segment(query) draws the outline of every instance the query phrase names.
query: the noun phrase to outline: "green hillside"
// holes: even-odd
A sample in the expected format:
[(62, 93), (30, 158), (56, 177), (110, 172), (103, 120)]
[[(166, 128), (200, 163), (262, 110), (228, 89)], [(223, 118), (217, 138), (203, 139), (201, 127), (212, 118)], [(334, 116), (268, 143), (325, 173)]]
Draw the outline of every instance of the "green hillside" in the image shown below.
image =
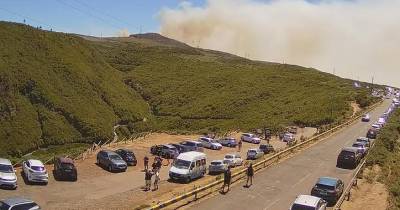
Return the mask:
[[(247, 130), (266, 126), (276, 128), (291, 124), (314, 126), (319, 126), (339, 120), (351, 114), (350, 101), (365, 99), (366, 93), (352, 88), (352, 81), (343, 79), (312, 69), (296, 66), (252, 61), (224, 53), (194, 48), (156, 34), (140, 35), (128, 38), (111, 38), (103, 39), (38, 30), (28, 26), (0, 21), (0, 155), (19, 156), (40, 147), (77, 142), (86, 143), (103, 141), (112, 137), (112, 128), (116, 123), (129, 125), (121, 128), (119, 132), (126, 135), (146, 131), (189, 132), (224, 131), (238, 129)], [(371, 100), (367, 97), (367, 105)]]

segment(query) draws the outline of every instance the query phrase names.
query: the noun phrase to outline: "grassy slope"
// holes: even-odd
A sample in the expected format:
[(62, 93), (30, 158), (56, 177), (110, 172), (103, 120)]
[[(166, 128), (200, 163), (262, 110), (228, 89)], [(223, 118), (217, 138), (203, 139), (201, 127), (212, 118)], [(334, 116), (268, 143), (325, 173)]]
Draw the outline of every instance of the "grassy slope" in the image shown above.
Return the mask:
[(389, 190), (391, 197), (390, 205), (390, 209), (400, 209), (400, 168), (399, 164), (400, 160), (400, 142), (399, 144), (400, 136), (400, 109), (397, 109), (392, 116), (380, 133), (376, 141), (376, 145), (370, 153), (367, 160), (367, 165), (370, 166), (377, 164), (382, 167), (382, 172), (381, 181), (386, 184)]
[[(147, 40), (146, 36), (118, 39), (84, 39), (78, 36), (37, 30), (27, 26), (0, 22), (0, 154), (18, 156), (41, 146), (74, 142), (97, 142), (111, 137), (114, 123), (127, 123), (129, 128), (121, 128), (120, 133), (128, 133), (153, 130), (163, 131), (194, 132), (240, 129), (245, 130), (265, 126), (276, 128), (288, 124), (296, 124), (317, 126), (339, 120), (351, 113), (349, 102), (358, 94), (351, 86), (351, 82), (316, 70), (295, 66), (251, 61), (227, 54), (213, 51), (196, 49), (157, 36)], [(333, 110), (331, 119), (331, 106)]]

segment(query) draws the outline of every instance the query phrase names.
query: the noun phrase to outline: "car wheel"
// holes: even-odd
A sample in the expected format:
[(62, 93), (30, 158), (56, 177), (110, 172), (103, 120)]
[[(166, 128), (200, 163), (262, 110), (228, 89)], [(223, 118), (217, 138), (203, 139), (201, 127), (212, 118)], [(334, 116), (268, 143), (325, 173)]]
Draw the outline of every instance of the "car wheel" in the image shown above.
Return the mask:
[(184, 183), (189, 183), (191, 181), (191, 177), (186, 177), (184, 181), (186, 182)]
[(110, 164), (108, 167), (108, 171), (111, 172), (112, 172), (112, 166)]
[(229, 143), (226, 145), (229, 147), (231, 147), (231, 144)]

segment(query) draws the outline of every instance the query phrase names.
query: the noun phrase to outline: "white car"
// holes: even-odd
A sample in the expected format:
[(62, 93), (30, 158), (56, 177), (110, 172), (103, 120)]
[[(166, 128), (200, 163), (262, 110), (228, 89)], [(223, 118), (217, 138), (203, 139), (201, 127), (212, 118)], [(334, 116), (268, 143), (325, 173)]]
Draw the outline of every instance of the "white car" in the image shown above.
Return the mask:
[(225, 156), (223, 162), (229, 166), (233, 167), (240, 166), (243, 164), (243, 160), (239, 154), (228, 154), (226, 155)]
[(325, 201), (321, 198), (309, 195), (299, 195), (291, 206), (289, 210), (326, 210), (327, 206), (327, 202)]
[(282, 141), (285, 142), (291, 142), (295, 141), (295, 135), (291, 133), (287, 132), (286, 132), (283, 137)]
[(211, 138), (205, 137), (200, 137), (199, 140), (200, 143), (201, 141), (202, 146), (209, 149), (218, 150), (222, 149), (222, 145), (215, 140)]
[(372, 123), (372, 128), (373, 128), (379, 131), (380, 130), (382, 126), (380, 124), (376, 123), (374, 123), (373, 125)]
[(15, 171), (12, 164), (10, 160), (6, 159), (0, 158), (0, 187), (5, 187), (15, 189), (17, 188), (17, 177), (15, 173)]
[(43, 163), (39, 160), (30, 159), (23, 162), (22, 167), (23, 167), (23, 171), (27, 181), (30, 182), (34, 182), (47, 184), (48, 182), (48, 173)]
[(255, 144), (259, 144), (261, 141), (262, 140), (255, 135), (256, 134), (247, 133), (243, 133), (241, 136), (241, 140), (247, 142), (253, 143)]
[(361, 120), (363, 121), (361, 122), (369, 122), (370, 120), (370, 115), (369, 114), (365, 114), (363, 115)]

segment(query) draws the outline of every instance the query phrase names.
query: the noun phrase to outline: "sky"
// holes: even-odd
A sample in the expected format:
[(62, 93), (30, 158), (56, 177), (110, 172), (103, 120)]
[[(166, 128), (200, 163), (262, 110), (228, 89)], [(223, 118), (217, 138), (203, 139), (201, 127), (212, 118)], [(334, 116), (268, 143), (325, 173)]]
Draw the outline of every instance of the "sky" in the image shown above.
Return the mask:
[[(27, 24), (34, 26), (41, 26), (46, 29), (53, 29), (51, 30), (98, 36), (116, 36), (120, 30), (126, 30), (130, 33), (149, 32), (157, 32), (160, 28), (158, 17), (159, 12), (164, 8), (175, 8), (180, 4), (181, 0), (0, 0), (0, 20), (16, 22), (23, 22), (24, 18)], [(191, 0), (192, 5), (199, 5), (205, 2), (202, 0)]]

